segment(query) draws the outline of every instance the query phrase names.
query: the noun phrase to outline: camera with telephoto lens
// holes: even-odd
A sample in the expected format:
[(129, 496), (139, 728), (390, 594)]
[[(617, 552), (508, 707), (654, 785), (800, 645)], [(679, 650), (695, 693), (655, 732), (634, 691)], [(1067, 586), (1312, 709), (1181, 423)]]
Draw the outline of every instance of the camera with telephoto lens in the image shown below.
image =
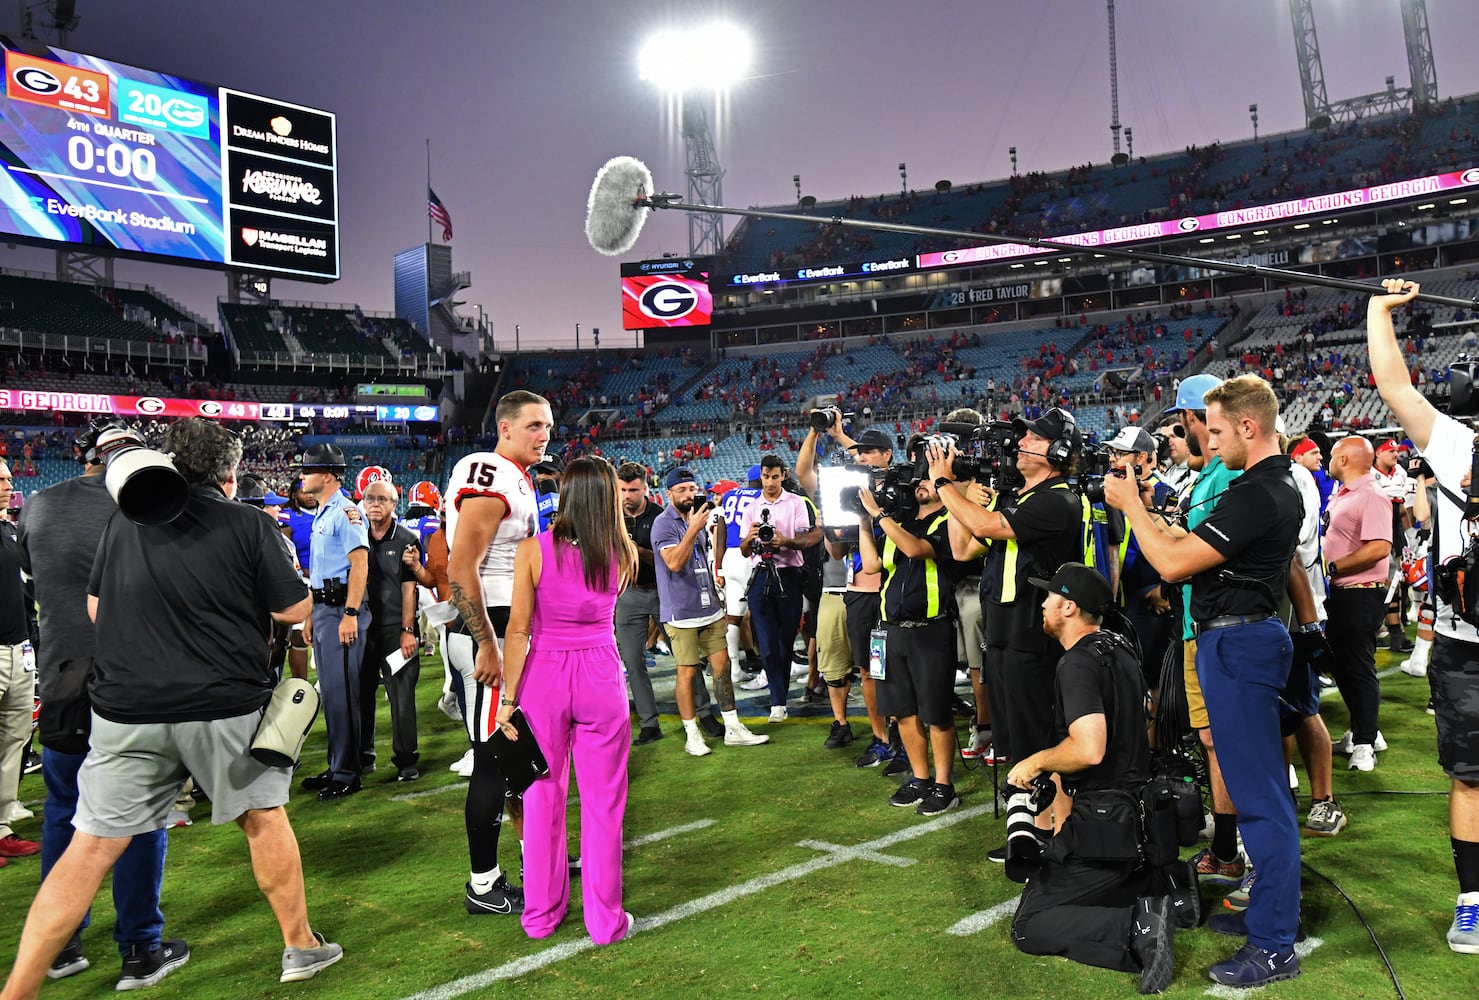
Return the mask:
[(1112, 458), (1104, 452), (1091, 452), (1083, 455), (1081, 460), (1082, 465), (1071, 485), (1075, 485), (1091, 504), (1103, 504), (1105, 499), (1104, 483), (1106, 478), (1110, 476), (1123, 479), (1132, 471), (1137, 482), (1144, 472), (1144, 467), (1138, 464), (1118, 469), (1112, 467)]
[(1031, 790), (1018, 790), (1008, 798), (1006, 816), (1007, 841), (1006, 850), (1006, 875), (1017, 883), (1024, 883), (1037, 871), (1043, 846), (1033, 820), (1050, 806), (1056, 796), (1056, 787), (1048, 775), (1040, 775), (1033, 779)]
[(838, 408), (834, 406), (829, 406), (810, 410), (809, 415), (810, 425), (819, 432), (827, 431), (838, 425), (842, 419), (853, 417), (851, 413), (844, 413)]
[(761, 521), (756, 530), (756, 541), (763, 546), (770, 546), (773, 542), (776, 535), (776, 529), (771, 523), (771, 510), (767, 507), (761, 510)]
[(105, 463), (104, 485), (120, 511), (131, 521), (142, 526), (161, 525), (172, 521), (182, 513), (189, 499), (189, 485), (175, 466), (170, 455), (148, 448), (137, 431), (121, 426), (112, 426), (99, 431), (93, 446), (97, 458)]
[(954, 437), (958, 453), (952, 463), (952, 474), (956, 480), (974, 480), (994, 490), (1010, 489), (1021, 485), (1022, 478), (1015, 464), (1021, 432), (1011, 422), (993, 421), (977, 425), (942, 423), (939, 430)]

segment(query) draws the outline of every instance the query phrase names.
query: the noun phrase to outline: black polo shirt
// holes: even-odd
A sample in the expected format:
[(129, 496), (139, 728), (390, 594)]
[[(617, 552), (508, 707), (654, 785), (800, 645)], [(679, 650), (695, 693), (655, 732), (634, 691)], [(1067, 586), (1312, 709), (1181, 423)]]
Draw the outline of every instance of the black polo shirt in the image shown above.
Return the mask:
[(1112, 645), (1103, 638), (1107, 633), (1085, 635), (1061, 657), (1055, 676), (1054, 734), (1058, 743), (1067, 737), (1070, 724), (1087, 715), (1102, 714), (1106, 722), (1106, 750), (1100, 764), (1062, 777), (1069, 792), (1127, 786), (1150, 777), (1150, 751), (1147, 740), (1145, 704), (1146, 689), (1138, 661), (1126, 645), (1116, 642)]
[(984, 635), (987, 645), (1056, 657), (1060, 647), (1042, 631), (1042, 594), (1027, 581), (1032, 576), (1049, 579), (1064, 562), (1084, 562), (1084, 516), (1081, 498), (1059, 477), (1053, 477), (1018, 495), (1009, 497), (997, 508), (1015, 533), (1015, 540), (992, 541), (982, 567), (981, 590)]
[(29, 614), (22, 584), (21, 567), (21, 552), (15, 525), (6, 520), (0, 520), (0, 645), (18, 645), (27, 639), (29, 634)]
[(184, 511), (173, 523), (140, 527), (116, 512), (103, 529), (87, 592), (98, 598), (97, 633), (99, 640), (90, 692), (94, 710), (107, 720), (124, 723), (162, 723), (230, 718), (261, 709), (269, 699), (276, 679), (269, 667), (270, 612), (292, 607), (307, 596), (307, 588), (295, 570), (275, 524), (259, 510), (227, 499), (217, 487), (194, 487)]
[[(650, 557), (652, 551), (651, 534), (653, 524), (665, 508), (647, 500), (643, 513), (635, 517), (623, 515), (629, 537), (638, 548), (645, 550)], [(656, 588), (655, 568), (650, 561), (641, 561), (633, 585), (646, 589)]]
[(414, 546), (421, 560), (422, 550), (418, 534), (401, 524), (392, 522), (392, 528), (384, 538), (377, 540), (373, 528), (368, 526), (369, 552), (366, 598), (371, 612), (372, 623), (376, 626), (393, 626), (398, 629), (404, 625), (403, 612), (402, 583), (415, 581), (414, 571), (402, 562), (402, 553), (407, 546)]
[(942, 616), (958, 617), (954, 592), (957, 564), (953, 557), (948, 534), (948, 523), (943, 507), (923, 518), (915, 517), (899, 522), (907, 533), (930, 543), (934, 551), (933, 558), (907, 558), (885, 539), (878, 544), (884, 558), (885, 577), (881, 588), (883, 617), (886, 622), (919, 622)]
[(1191, 532), (1213, 547), (1227, 561), (1192, 577), (1190, 615), (1198, 624), (1227, 615), (1260, 616), (1276, 614), (1286, 592), (1288, 571), (1298, 541), (1302, 518), (1302, 500), (1290, 472), (1290, 458), (1275, 454), (1248, 468), (1226, 488), (1213, 512)]

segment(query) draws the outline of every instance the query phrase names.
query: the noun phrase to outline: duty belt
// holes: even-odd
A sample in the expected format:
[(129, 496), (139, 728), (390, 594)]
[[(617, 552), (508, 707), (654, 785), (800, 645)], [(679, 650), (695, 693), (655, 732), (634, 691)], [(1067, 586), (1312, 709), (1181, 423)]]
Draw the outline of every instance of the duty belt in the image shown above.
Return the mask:
[(1197, 623), (1196, 633), (1200, 634), (1211, 630), (1240, 625), (1257, 623), (1273, 619), (1277, 616), (1270, 614), (1261, 615), (1228, 615), (1216, 617), (1205, 622)]

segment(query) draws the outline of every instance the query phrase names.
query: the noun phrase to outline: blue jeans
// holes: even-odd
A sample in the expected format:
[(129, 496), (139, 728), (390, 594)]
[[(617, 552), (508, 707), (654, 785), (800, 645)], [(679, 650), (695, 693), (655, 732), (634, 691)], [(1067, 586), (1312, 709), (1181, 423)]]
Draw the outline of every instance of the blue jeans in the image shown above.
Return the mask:
[[(782, 707), (786, 704), (790, 681), (792, 653), (802, 614), (804, 577), (800, 568), (780, 568), (774, 574), (757, 566), (751, 578), (748, 599), (752, 629), (769, 686), (771, 707)], [(770, 595), (764, 594), (769, 580)]]
[[(117, 919), (113, 933), (121, 955), (127, 957), (130, 947), (138, 945), (153, 949), (161, 941), (164, 919), (159, 903), (167, 842), (166, 831), (159, 830), (134, 837), (113, 867), (113, 896)], [(42, 828), (41, 875), (43, 881), (71, 842), (74, 831), (72, 824), (78, 801), (78, 773), (86, 755), (64, 753), (42, 747), (43, 777), (47, 791)], [(91, 914), (83, 919), (82, 927), (87, 928)]]
[(1196, 665), (1226, 786), (1235, 806), (1246, 852), (1258, 874), (1245, 912), (1249, 943), (1271, 950), (1292, 948), (1300, 919), (1300, 833), (1289, 790), (1279, 718), (1279, 697), (1289, 678), (1293, 645), (1283, 624), (1275, 618), (1263, 621), (1200, 632), (1197, 640)]

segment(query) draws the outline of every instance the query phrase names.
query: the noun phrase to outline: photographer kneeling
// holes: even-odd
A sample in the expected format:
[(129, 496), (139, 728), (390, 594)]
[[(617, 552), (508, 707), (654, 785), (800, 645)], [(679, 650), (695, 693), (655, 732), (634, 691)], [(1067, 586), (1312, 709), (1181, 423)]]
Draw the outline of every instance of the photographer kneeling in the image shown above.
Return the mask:
[(1051, 797), (1053, 785), (1046, 778), (1056, 772), (1074, 803), (1066, 823), (1042, 850), (1041, 864), (1025, 888), (1012, 925), (1012, 941), (1026, 954), (1060, 955), (1085, 964), (1140, 974), (1140, 993), (1156, 993), (1166, 988), (1173, 974), (1171, 897), (1149, 895), (1153, 872), (1143, 864), (1138, 791), (1151, 775), (1151, 757), (1144, 724), (1146, 687), (1130, 644), (1099, 626), (1113, 595), (1107, 580), (1090, 566), (1066, 562), (1049, 581), (1033, 577), (1030, 582), (1049, 594), (1043, 602), (1043, 628), (1065, 651), (1057, 666), (1054, 704), (1055, 732), (1061, 741), (1014, 764), (1007, 781), (1020, 789), (1038, 788), (1035, 798)]

